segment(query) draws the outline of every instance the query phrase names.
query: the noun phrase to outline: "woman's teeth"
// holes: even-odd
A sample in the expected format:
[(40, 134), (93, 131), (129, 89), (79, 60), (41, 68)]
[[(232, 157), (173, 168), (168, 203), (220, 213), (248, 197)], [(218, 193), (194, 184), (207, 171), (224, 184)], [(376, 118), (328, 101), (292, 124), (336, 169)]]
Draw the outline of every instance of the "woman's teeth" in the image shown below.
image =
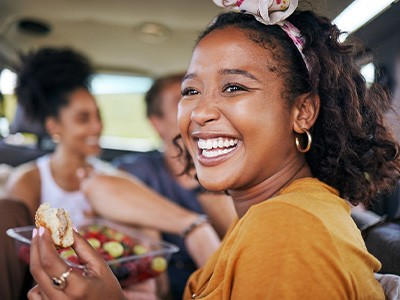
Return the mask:
[(236, 145), (237, 145), (238, 141), (237, 139), (225, 138), (219, 137), (221, 138), (205, 139), (199, 139), (198, 142), (198, 146), (202, 151), (202, 155), (209, 158), (214, 157), (228, 153), (234, 150)]

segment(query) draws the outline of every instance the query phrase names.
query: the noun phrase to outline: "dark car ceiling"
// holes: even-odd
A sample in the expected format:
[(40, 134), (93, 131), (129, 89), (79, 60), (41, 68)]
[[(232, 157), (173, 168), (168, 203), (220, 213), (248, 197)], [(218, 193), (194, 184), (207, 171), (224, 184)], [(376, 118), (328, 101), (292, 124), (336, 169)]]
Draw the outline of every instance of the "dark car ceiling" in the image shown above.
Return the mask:
[(391, 64), (394, 55), (398, 53), (400, 54), (400, 2), (396, 2), (387, 10), (370, 22), (365, 25), (353, 35), (363, 41), (365, 45), (373, 51), (378, 61), (378, 63), (386, 65), (391, 71), (394, 64)]

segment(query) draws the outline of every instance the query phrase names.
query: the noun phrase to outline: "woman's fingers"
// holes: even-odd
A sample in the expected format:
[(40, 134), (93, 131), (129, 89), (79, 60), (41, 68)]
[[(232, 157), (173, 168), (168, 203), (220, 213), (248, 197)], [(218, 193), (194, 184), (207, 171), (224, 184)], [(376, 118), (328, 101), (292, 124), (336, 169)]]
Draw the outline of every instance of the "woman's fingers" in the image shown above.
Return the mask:
[[(59, 299), (56, 297), (62, 297), (61, 291), (54, 288), (51, 277), (58, 276), (67, 270), (69, 268), (62, 262), (64, 266), (56, 264), (49, 270), (49, 265), (53, 265), (52, 259), (55, 255), (59, 261), (58, 254), (54, 247), (54, 245), (48, 230), (41, 227), (39, 230), (35, 228), (33, 232), (33, 237), (30, 250), (30, 270), (36, 282), (46, 291), (48, 296), (51, 299)], [(44, 242), (39, 243), (39, 240), (43, 237)], [(44, 248), (42, 244), (47, 244)], [(44, 262), (43, 263), (42, 258), (44, 258)], [(46, 257), (46, 254), (50, 256)], [(36, 297), (36, 294), (33, 295)], [(38, 235), (42, 235), (42, 237)]]
[(27, 295), (29, 300), (41, 300), (43, 299), (40, 293), (39, 286), (37, 285), (35, 286), (31, 289), (29, 291)]
[(100, 278), (104, 283), (102, 284), (103, 288), (106, 288), (106, 285), (109, 286), (110, 291), (114, 291), (111, 293), (120, 293), (121, 291), (120, 285), (117, 279), (106, 262), (88, 242), (81, 236), (76, 232), (74, 232), (74, 243), (73, 247), (79, 258), (81, 263), (85, 265), (85, 272), (88, 277), (88, 280), (99, 281), (96, 279)]
[(90, 165), (86, 165), (88, 166), (78, 168), (76, 172), (78, 179), (82, 180), (91, 176), (94, 171), (94, 168)]
[(59, 300), (68, 299), (123, 299), (122, 290), (117, 280), (106, 263), (90, 245), (87, 241), (82, 238), (78, 233), (74, 232), (75, 243), (74, 248), (78, 255), (82, 264), (85, 264), (85, 277), (82, 273), (82, 270), (72, 269), (60, 258), (58, 253), (55, 248), (50, 232), (46, 229), (40, 228), (36, 233), (32, 240), (31, 249), (31, 257), (30, 266), (31, 272), (36, 282), (40, 286), (40, 291), (33, 289), (30, 293), (31, 299), (55, 299)]
[(97, 180), (93, 180), (98, 176), (96, 175), (92, 175), (94, 176), (86, 176), (80, 177), (80, 188), (83, 193), (87, 196), (88, 192), (89, 194), (94, 187), (95, 189), (95, 184), (92, 183), (96, 181)]
[(81, 263), (85, 265), (85, 274), (84, 278), (87, 286), (81, 285), (80, 295), (83, 295), (85, 292), (89, 294), (83, 299), (123, 299), (121, 286), (108, 265), (105, 261), (89, 243), (81, 236), (76, 232), (74, 232), (74, 243), (73, 247), (79, 258)]
[(87, 167), (82, 167), (77, 169), (76, 174), (80, 182), (81, 188), (86, 185), (86, 184), (94, 174), (95, 173), (93, 167), (89, 166), (85, 166)]
[(86, 266), (86, 272), (89, 277), (93, 275), (104, 273), (104, 269), (112, 274), (112, 273), (107, 264), (104, 260), (90, 244), (78, 233), (74, 231), (74, 242), (73, 247), (75, 251), (78, 256), (81, 263)]
[(68, 299), (67, 295), (71, 295), (76, 294), (77, 288), (80, 292), (85, 284), (85, 279), (79, 271), (71, 269), (59, 256), (58, 252), (56, 251), (50, 232), (41, 226), (37, 231), (37, 235), (32, 240), (31, 249), (30, 270), (36, 282), (40, 287), (42, 294), (44, 294), (50, 299)]
[(29, 300), (49, 300), (49, 299), (45, 294), (40, 288), (38, 285), (36, 285), (28, 292), (28, 296), (27, 294)]

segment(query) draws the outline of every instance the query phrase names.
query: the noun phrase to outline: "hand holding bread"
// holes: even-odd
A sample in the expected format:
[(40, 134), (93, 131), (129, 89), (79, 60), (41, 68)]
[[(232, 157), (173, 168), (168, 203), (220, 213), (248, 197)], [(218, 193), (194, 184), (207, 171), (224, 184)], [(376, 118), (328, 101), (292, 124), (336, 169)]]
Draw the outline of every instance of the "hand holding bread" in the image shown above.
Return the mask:
[[(30, 255), (30, 270), (34, 280), (38, 285), (31, 289), (28, 295), (28, 299), (85, 299), (89, 300), (94, 299), (125, 299), (122, 293), (121, 286), (106, 262), (88, 242), (74, 230), (68, 212), (62, 209), (51, 208), (49, 204), (42, 204), (35, 215), (36, 225), (41, 228), (33, 231)], [(60, 247), (67, 247), (71, 245), (79, 258), (79, 263), (84, 265), (84, 272), (74, 270), (59, 256), (59, 252), (55, 249), (54, 244)], [(66, 282), (61, 289), (55, 288), (54, 279)]]
[(51, 233), (52, 238), (55, 245), (64, 248), (69, 247), (74, 244), (73, 229), (73, 225), (68, 212), (61, 208), (52, 208), (49, 203), (42, 203), (36, 212), (35, 217), (35, 225), (38, 227), (42, 226), (48, 229)]

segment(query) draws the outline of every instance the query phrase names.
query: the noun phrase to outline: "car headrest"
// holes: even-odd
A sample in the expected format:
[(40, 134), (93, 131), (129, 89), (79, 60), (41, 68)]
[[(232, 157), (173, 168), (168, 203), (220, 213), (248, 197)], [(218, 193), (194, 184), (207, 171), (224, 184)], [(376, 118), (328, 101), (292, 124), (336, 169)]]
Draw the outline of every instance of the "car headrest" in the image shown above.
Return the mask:
[(385, 216), (380, 216), (368, 211), (353, 211), (352, 216), (354, 220), (361, 232), (368, 251), (373, 255), (381, 262), (382, 267), (379, 273), (400, 275), (400, 225), (395, 221), (388, 221)]
[(48, 136), (48, 134), (44, 127), (41, 123), (32, 121), (27, 118), (26, 119), (25, 113), (21, 106), (17, 105), (17, 107), (15, 115), (13, 120), (10, 126), (10, 133), (13, 134), (20, 132), (23, 133), (31, 133), (41, 137), (44, 136)]

